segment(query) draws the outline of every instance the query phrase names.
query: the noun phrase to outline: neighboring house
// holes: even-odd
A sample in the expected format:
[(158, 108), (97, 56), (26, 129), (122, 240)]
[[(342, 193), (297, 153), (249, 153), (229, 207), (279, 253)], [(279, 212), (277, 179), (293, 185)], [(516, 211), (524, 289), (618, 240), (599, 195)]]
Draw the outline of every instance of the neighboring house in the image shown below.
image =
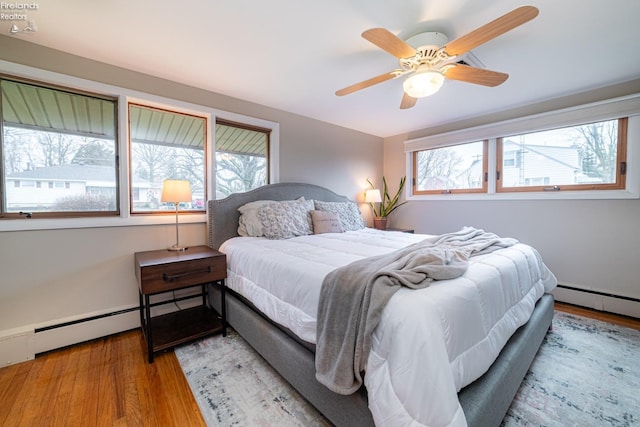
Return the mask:
[[(45, 167), (39, 167), (34, 169), (8, 175), (7, 180), (7, 209), (12, 211), (25, 210), (45, 210), (50, 208), (63, 198), (84, 195), (100, 195), (116, 198), (116, 168), (109, 166), (78, 164), (68, 164)], [(158, 203), (161, 191), (161, 186), (152, 184), (138, 177), (134, 177), (132, 195), (134, 203)]]
[(552, 183), (575, 184), (583, 183), (582, 176), (582, 164), (579, 146), (569, 147), (520, 144), (512, 140), (505, 140), (503, 144), (503, 157), (502, 180), (504, 187), (536, 186), (547, 185)]

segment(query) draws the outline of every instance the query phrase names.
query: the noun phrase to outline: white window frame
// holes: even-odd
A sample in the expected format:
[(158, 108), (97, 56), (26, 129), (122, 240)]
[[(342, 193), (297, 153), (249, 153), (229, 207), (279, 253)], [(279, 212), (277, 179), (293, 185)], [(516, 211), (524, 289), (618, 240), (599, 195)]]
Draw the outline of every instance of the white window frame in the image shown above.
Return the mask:
[[(118, 106), (117, 127), (119, 160), (119, 175), (118, 179), (120, 203), (120, 215), (109, 217), (56, 218), (0, 220), (0, 232), (9, 231), (111, 227), (163, 224), (175, 224), (175, 216), (170, 215), (146, 214), (131, 214), (129, 204), (130, 199), (128, 145), (128, 106), (129, 102), (207, 117), (207, 145), (206, 150), (209, 156), (206, 169), (207, 189), (207, 198), (211, 199), (215, 193), (215, 128), (216, 118), (228, 120), (264, 128), (271, 129), (270, 140), (270, 183), (279, 183), (279, 123), (191, 103), (176, 100), (116, 86), (97, 82), (14, 63), (0, 60), (0, 73), (31, 80), (44, 84), (50, 84), (117, 97)], [(181, 223), (206, 223), (206, 212), (180, 216)]]
[[(572, 107), (461, 130), (418, 138), (405, 141), (404, 146), (406, 158), (406, 176), (413, 176), (412, 153), (420, 150), (443, 147), (485, 139), (489, 140), (488, 168), (489, 174), (487, 193), (434, 194), (428, 195), (413, 195), (413, 185), (406, 185), (405, 196), (407, 200), (521, 200), (614, 199), (640, 199), (640, 146), (631, 142), (640, 139), (640, 93), (599, 102)], [(620, 118), (628, 116), (626, 174), (626, 188), (622, 190), (590, 190), (543, 192), (496, 192), (497, 148), (497, 139), (506, 136), (570, 126), (576, 126), (586, 123)]]

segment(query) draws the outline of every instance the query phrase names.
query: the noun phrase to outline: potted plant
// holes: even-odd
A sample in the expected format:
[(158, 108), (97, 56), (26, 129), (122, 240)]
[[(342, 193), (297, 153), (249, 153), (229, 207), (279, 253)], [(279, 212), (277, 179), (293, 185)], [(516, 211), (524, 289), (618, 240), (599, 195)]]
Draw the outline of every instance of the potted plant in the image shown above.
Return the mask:
[[(371, 188), (367, 193), (365, 198), (371, 207), (374, 218), (374, 228), (383, 230), (387, 228), (387, 218), (391, 213), (404, 204), (408, 202), (405, 201), (399, 204), (400, 195), (404, 187), (406, 180), (406, 176), (403, 176), (400, 181), (399, 188), (393, 197), (390, 196), (386, 180), (383, 175), (382, 182), (383, 182), (382, 195), (380, 191), (375, 189), (374, 185), (367, 178), (367, 181)], [(374, 204), (379, 201), (379, 206), (377, 211)]]

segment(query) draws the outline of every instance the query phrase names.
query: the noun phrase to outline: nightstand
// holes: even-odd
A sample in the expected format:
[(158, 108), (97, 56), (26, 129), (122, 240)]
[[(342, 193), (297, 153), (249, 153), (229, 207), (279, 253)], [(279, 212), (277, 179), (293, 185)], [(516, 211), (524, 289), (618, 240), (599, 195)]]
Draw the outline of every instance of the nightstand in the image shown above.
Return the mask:
[(412, 229), (393, 228), (387, 228), (386, 231), (397, 231), (407, 233), (414, 233), (414, 230)]
[[(205, 336), (222, 332), (226, 337), (225, 280), (227, 274), (226, 255), (207, 246), (195, 246), (183, 251), (158, 250), (134, 253), (135, 271), (139, 287), (140, 313), (141, 326), (147, 345), (149, 363), (153, 362), (154, 353)], [(202, 296), (202, 305), (152, 317), (151, 306), (173, 303), (174, 299), (151, 304), (149, 296), (196, 286), (201, 287), (201, 293), (194, 296)], [(210, 282), (221, 287), (222, 303), (220, 317), (207, 303), (207, 286)]]

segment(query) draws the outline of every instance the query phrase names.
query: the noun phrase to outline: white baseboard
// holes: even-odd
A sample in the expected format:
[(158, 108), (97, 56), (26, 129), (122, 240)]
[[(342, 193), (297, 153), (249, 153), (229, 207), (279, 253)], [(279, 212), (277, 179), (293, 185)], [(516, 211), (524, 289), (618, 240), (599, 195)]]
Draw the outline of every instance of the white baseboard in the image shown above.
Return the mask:
[(558, 301), (593, 309), (632, 317), (636, 318), (640, 318), (640, 301), (636, 301), (619, 297), (594, 293), (587, 290), (583, 291), (570, 284), (572, 289), (557, 287), (553, 292), (554, 297)]
[[(15, 364), (34, 359), (38, 354), (126, 331), (140, 327), (140, 315), (137, 307), (122, 307), (110, 309), (110, 312), (95, 312), (49, 322), (47, 324), (31, 325), (12, 330), (0, 331), (0, 367)], [(157, 306), (152, 308), (152, 316), (160, 315), (178, 310), (178, 306), (171, 304)], [(202, 304), (201, 296), (191, 299), (178, 302), (180, 310)], [(145, 349), (141, 348), (141, 358)]]
[(140, 320), (138, 311), (132, 311), (126, 313), (102, 318), (48, 330), (36, 332), (31, 350), (36, 354), (42, 353), (79, 343), (103, 337), (136, 328), (140, 326)]

